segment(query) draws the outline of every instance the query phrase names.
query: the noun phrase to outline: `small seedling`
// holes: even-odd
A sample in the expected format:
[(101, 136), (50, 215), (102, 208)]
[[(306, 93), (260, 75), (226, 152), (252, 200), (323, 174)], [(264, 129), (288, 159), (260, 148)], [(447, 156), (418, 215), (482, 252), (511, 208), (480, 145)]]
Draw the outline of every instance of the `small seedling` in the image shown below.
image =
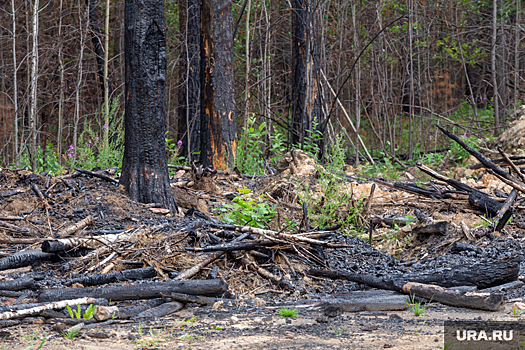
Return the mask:
[(79, 333), (79, 329), (74, 327), (67, 331), (62, 333), (63, 336), (69, 339), (72, 339), (76, 337)]
[(517, 317), (524, 313), (525, 313), (525, 309), (519, 309), (515, 307), (513, 307), (513, 313), (514, 317)]
[[(410, 299), (406, 301), (407, 304), (415, 316), (421, 316), (428, 307), (423, 307), (421, 306), (422, 302), (420, 301), (416, 301), (415, 299), (415, 295), (410, 294)], [(429, 302), (429, 304), (432, 300), (432, 298)]]
[(93, 312), (95, 308), (94, 304), (90, 304), (88, 308), (85, 312), (83, 316), (82, 317), (81, 305), (78, 305), (78, 306), (77, 310), (73, 310), (69, 305), (65, 305), (71, 318), (82, 319), (80, 318), (87, 319), (92, 319), (93, 317)]
[(333, 330), (337, 336), (339, 336), (343, 334), (346, 330), (347, 329), (340, 327), (342, 328), (333, 328)]
[(278, 313), (279, 317), (297, 317), (299, 316), (298, 311), (297, 309), (285, 308), (281, 308), (283, 309), (279, 309)]

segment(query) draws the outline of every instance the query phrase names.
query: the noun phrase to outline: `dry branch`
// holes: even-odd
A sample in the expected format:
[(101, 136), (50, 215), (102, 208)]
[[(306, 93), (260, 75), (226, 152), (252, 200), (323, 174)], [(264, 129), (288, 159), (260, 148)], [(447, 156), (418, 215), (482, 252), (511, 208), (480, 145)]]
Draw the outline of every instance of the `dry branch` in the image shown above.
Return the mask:
[(28, 316), (33, 315), (45, 310), (54, 309), (63, 309), (67, 305), (71, 306), (78, 305), (92, 304), (96, 302), (96, 300), (88, 297), (81, 298), (72, 300), (65, 300), (57, 302), (50, 303), (45, 305), (33, 307), (31, 308), (4, 312), (0, 313), (0, 320), (3, 320)]
[(74, 224), (67, 227), (56, 234), (57, 237), (61, 238), (65, 238), (71, 236), (77, 232), (94, 223), (94, 219), (93, 216), (89, 215), (86, 218)]

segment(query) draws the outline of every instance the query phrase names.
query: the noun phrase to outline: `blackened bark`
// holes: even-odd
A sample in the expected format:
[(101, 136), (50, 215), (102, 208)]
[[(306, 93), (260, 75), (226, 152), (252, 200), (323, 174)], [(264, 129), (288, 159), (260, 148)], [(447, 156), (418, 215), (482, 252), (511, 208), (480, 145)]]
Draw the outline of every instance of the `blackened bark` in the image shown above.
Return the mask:
[[(97, 74), (99, 78), (100, 89), (101, 93), (101, 97), (104, 98), (104, 52), (102, 44), (102, 37), (100, 28), (100, 24), (98, 16), (96, 2), (93, 0), (86, 0), (87, 5), (88, 7), (90, 27), (91, 27), (91, 37), (93, 46), (93, 50), (95, 54), (97, 65)], [(111, 82), (108, 76), (108, 82), (109, 96), (112, 97), (112, 91)]]
[(183, 37), (185, 37), (186, 45), (182, 45), (182, 49), (180, 63), (180, 85), (178, 115), (178, 138), (183, 141), (181, 152), (181, 156), (187, 157), (190, 162), (194, 159), (200, 160), (201, 144), (201, 135), (203, 92), (203, 77), (202, 73), (203, 55), (203, 45), (201, 33), (201, 0), (179, 0), (179, 14), (180, 30)]
[(301, 148), (304, 148), (305, 137), (311, 137), (311, 131), (313, 131), (313, 121), (321, 121), (321, 106), (319, 76), (319, 53), (318, 26), (317, 1), (311, 0), (294, 0), (294, 9), (293, 13), (294, 27), (294, 31), (292, 47), (293, 61), (293, 112), (291, 138), (293, 144), (300, 144)]
[(233, 23), (233, 18), (231, 10), (232, 0), (203, 0), (202, 7), (201, 26), (205, 56), (204, 61), (204, 100), (203, 127), (201, 133), (202, 142), (201, 159), (204, 166), (213, 165), (214, 169), (220, 169), (233, 168), (235, 163), (236, 135), (236, 122), (234, 98), (233, 41), (232, 37)]
[(165, 91), (167, 60), (164, 14), (164, 2), (160, 0), (125, 0), (125, 7), (125, 98), (126, 102), (125, 113), (125, 144), (122, 175), (120, 181), (133, 200), (144, 203), (160, 203), (175, 213), (177, 212), (177, 205), (172, 191), (169, 184), (169, 180), (165, 147), (165, 112), (166, 100)]

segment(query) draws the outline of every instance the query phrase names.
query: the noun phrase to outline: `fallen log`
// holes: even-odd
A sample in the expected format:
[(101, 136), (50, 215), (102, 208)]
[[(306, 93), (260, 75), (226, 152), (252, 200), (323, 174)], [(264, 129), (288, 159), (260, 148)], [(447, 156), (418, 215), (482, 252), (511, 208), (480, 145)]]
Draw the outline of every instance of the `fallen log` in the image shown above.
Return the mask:
[(403, 285), (409, 282), (415, 282), (427, 284), (434, 284), (448, 288), (458, 286), (475, 286), (481, 289), (496, 286), (510, 282), (516, 281), (518, 279), (520, 259), (517, 255), (513, 257), (488, 261), (481, 260), (470, 263), (452, 264), (445, 268), (441, 268), (422, 272), (402, 274), (394, 277), (379, 276), (366, 274), (359, 274), (335, 270), (312, 269), (307, 272), (314, 276), (328, 277), (334, 279), (344, 279), (377, 288), (391, 290), (401, 292)]
[(451, 306), (492, 311), (496, 311), (500, 309), (504, 301), (504, 295), (496, 293), (470, 292), (464, 292), (452, 289), (448, 289), (438, 286), (419, 283), (409, 282), (403, 286), (402, 291), (408, 294), (438, 302)]
[(422, 163), (416, 163), (417, 167), (422, 171), (428, 175), (429, 175), (441, 181), (445, 182), (451, 186), (461, 191), (464, 191), (468, 193), (478, 190), (473, 187), (467, 185), (459, 181), (449, 178), (438, 173), (434, 171), (426, 166), (421, 164)]
[[(176, 301), (188, 303), (196, 303), (202, 305), (212, 305), (216, 302), (220, 300), (226, 302), (226, 299), (222, 299), (213, 298), (197, 295), (191, 295), (179, 293), (161, 293), (163, 298), (168, 298), (172, 299)], [(233, 300), (229, 300), (233, 302)]]
[(15, 253), (11, 255), (0, 259), (0, 270), (4, 270), (17, 268), (22, 267), (29, 266), (41, 261), (46, 260), (51, 260), (54, 256), (54, 254), (45, 253), (40, 250), (28, 250)]
[(482, 192), (476, 190), (471, 192), (469, 196), (468, 201), (470, 205), (482, 210), (488, 215), (492, 216), (496, 215), (501, 208), (503, 204), (491, 198), (487, 195)]
[(459, 252), (464, 251), (472, 251), (478, 253), (482, 253), (482, 249), (479, 247), (474, 245), (458, 242), (454, 242), (451, 248), (451, 251)]
[(489, 288), (479, 290), (479, 292), (488, 293), (496, 292), (507, 291), (513, 290), (521, 288), (524, 284), (525, 283), (520, 280), (516, 280), (516, 281), (511, 282), (501, 285), (496, 286)]
[(149, 318), (156, 318), (166, 316), (178, 311), (183, 308), (183, 304), (177, 301), (170, 302), (164, 303), (158, 306), (144, 311), (140, 313), (135, 316), (131, 317), (131, 319)]
[(70, 299), (76, 298), (76, 296), (85, 296), (95, 298), (103, 298), (114, 301), (131, 300), (159, 298), (164, 293), (174, 292), (193, 295), (213, 295), (221, 293), (227, 290), (228, 285), (223, 279), (215, 279), (211, 280), (199, 280), (175, 281), (148, 283), (100, 288), (75, 288), (55, 289), (45, 290), (37, 297), (40, 302)]
[(503, 204), (498, 212), (495, 217), (494, 222), (497, 222), (495, 229), (496, 232), (500, 232), (507, 223), (513, 214), (513, 206), (515, 201), (517, 197), (517, 190), (513, 189)]
[(390, 291), (380, 290), (371, 290), (373, 291), (354, 292), (345, 297), (339, 296), (332, 298), (323, 305), (324, 307), (331, 306), (340, 308), (345, 312), (379, 311), (399, 311), (408, 309), (408, 305), (407, 303), (408, 297), (405, 295)]
[(85, 304), (92, 304), (97, 301), (91, 298), (85, 297), (81, 298), (72, 300), (64, 300), (30, 308), (4, 312), (0, 313), (0, 320), (12, 319), (36, 314), (42, 311), (50, 309), (62, 309), (66, 307), (66, 305), (73, 306)]
[(270, 240), (254, 240), (252, 241), (246, 241), (242, 243), (228, 243), (211, 246), (203, 247), (204, 248), (196, 247), (186, 247), (185, 249), (188, 251), (206, 252), (219, 251), (248, 250), (260, 247), (269, 246), (273, 246), (278, 244), (277, 242)]
[(102, 274), (93, 274), (86, 276), (74, 278), (68, 281), (68, 284), (79, 283), (86, 286), (100, 285), (115, 282), (134, 280), (141, 280), (155, 277), (156, 273), (154, 267), (149, 267), (141, 268), (137, 269), (125, 270), (117, 272)]
[(22, 277), (24, 278), (20, 278), (8, 281), (0, 281), (0, 290), (5, 291), (17, 291), (33, 287), (35, 283), (34, 279), (29, 277)]

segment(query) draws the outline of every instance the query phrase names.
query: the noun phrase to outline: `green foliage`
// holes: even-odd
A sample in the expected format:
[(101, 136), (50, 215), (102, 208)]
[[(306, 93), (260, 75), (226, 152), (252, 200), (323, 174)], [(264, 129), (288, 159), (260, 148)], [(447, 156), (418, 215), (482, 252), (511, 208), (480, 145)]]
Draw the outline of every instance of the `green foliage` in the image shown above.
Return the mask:
[(80, 331), (79, 328), (75, 327), (73, 327), (69, 329), (69, 330), (62, 333), (63, 336), (69, 339), (73, 339), (74, 338), (78, 335)]
[(312, 130), (306, 130), (306, 134), (304, 138), (304, 143), (301, 147), (301, 145), (295, 145), (296, 148), (300, 148), (315, 159), (317, 159), (320, 151), (319, 143), (323, 138), (323, 134), (318, 128), (318, 123), (315, 119), (312, 124)]
[(182, 165), (186, 165), (187, 161), (185, 157), (179, 156), (181, 148), (183, 144), (182, 140), (180, 140), (176, 142), (172, 139), (165, 138), (165, 145), (168, 157), (167, 156), (168, 162), (169, 164)]
[[(415, 299), (415, 295), (410, 294), (410, 299), (405, 301), (409, 307), (410, 311), (412, 311), (415, 316), (421, 316), (428, 307), (429, 306), (423, 307), (421, 306), (422, 302), (420, 301), (416, 301)], [(429, 304), (432, 300), (432, 298), (429, 302)]]
[(124, 147), (123, 146), (123, 113), (119, 113), (119, 98), (114, 98), (110, 107), (109, 116), (103, 115), (101, 117), (95, 116), (95, 125), (89, 122), (84, 124), (84, 129), (80, 135), (77, 144), (77, 150), (71, 144), (69, 149), (63, 156), (68, 167), (72, 168), (77, 165), (87, 169), (91, 169), (98, 166), (103, 169), (116, 166), (121, 168)]
[(260, 174), (264, 173), (265, 166), (264, 165), (264, 156), (265, 142), (264, 137), (269, 133), (266, 129), (266, 123), (262, 122), (259, 126), (255, 126), (256, 119), (254, 115), (248, 118), (248, 124), (246, 128), (243, 128), (242, 134), (239, 140), (239, 144), (237, 148), (236, 161), (237, 165), (244, 173), (251, 174)]
[(323, 174), (319, 182), (320, 186), (320, 191), (324, 195), (317, 200), (312, 200), (309, 196), (309, 188), (304, 189), (308, 198), (302, 198), (303, 201), (310, 202), (309, 209), (311, 220), (313, 225), (322, 228), (338, 224), (342, 225), (342, 232), (349, 233), (359, 231), (362, 225), (360, 214), (363, 207), (363, 203), (362, 199), (357, 199), (353, 198), (351, 190), (339, 178), (329, 174)]
[(92, 319), (93, 317), (93, 312), (96, 307), (95, 305), (91, 304), (90, 304), (86, 310), (83, 316), (82, 317), (81, 305), (77, 305), (77, 310), (72, 309), (69, 305), (66, 305), (66, 308), (71, 318), (82, 319)]
[(343, 137), (344, 136), (340, 134), (335, 136), (335, 137), (332, 141), (328, 146), (327, 153), (327, 158), (328, 160), (325, 166), (326, 169), (337, 173), (340, 173), (344, 171), (345, 159), (346, 158)]
[(221, 218), (224, 222), (240, 225), (246, 225), (259, 228), (266, 228), (269, 221), (271, 221), (275, 213), (277, 205), (275, 204), (271, 206), (265, 202), (266, 199), (264, 195), (259, 197), (258, 201), (251, 199), (250, 194), (251, 190), (243, 186), (243, 189), (239, 189), (239, 195), (232, 200), (232, 204), (223, 204), (223, 207), (215, 209), (221, 213)]
[(525, 313), (525, 309), (519, 309), (514, 306), (513, 305), (512, 311), (513, 309), (513, 315), (514, 317), (518, 317), (522, 314)]
[(278, 310), (278, 316), (281, 317), (299, 317), (298, 310), (296, 309), (286, 308), (282, 308)]
[(46, 171), (54, 175), (61, 175), (63, 169), (59, 162), (58, 155), (54, 152), (52, 143), (48, 139), (46, 143), (46, 148), (44, 153), (39, 145), (37, 148), (35, 156), (37, 160), (37, 168), (33, 170), (30, 154), (27, 152), (22, 154), (20, 161), (16, 166), (21, 167), (27, 167), (35, 172), (40, 173)]

